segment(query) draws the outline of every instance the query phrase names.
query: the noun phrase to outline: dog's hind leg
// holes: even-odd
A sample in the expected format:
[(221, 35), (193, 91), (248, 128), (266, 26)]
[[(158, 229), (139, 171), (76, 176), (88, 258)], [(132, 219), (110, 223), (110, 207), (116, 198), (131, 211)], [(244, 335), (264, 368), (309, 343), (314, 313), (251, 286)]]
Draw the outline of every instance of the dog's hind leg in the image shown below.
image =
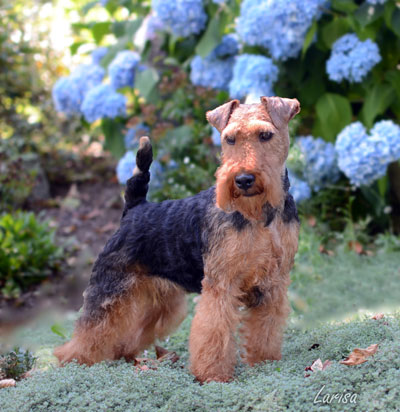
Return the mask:
[(132, 321), (129, 333), (126, 335), (126, 339), (121, 348), (120, 357), (124, 356), (126, 360), (131, 360), (139, 353), (154, 343), (156, 339), (162, 339), (176, 329), (186, 316), (187, 308), (187, 302), (184, 290), (170, 281), (157, 277), (144, 276), (140, 278), (132, 292), (132, 310), (131, 317)]
[(78, 321), (71, 341), (56, 349), (54, 353), (61, 363), (71, 362), (74, 358), (77, 362), (90, 365), (107, 359), (112, 360), (124, 357), (128, 360), (132, 360), (144, 349), (153, 343), (156, 338), (161, 338), (167, 334), (183, 320), (185, 314), (186, 300), (183, 289), (166, 280), (144, 274), (142, 269), (136, 267), (129, 278), (129, 283), (125, 283), (126, 289), (121, 295), (103, 300), (100, 308), (93, 308), (90, 303), (92, 295), (96, 295), (95, 285), (90, 286), (86, 294), (83, 315)]

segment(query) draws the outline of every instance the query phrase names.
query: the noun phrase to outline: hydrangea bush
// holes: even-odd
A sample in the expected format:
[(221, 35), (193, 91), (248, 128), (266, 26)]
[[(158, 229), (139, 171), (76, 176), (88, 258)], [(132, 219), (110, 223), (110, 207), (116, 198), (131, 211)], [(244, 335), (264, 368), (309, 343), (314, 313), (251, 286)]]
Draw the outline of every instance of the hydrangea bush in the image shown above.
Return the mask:
[[(348, 209), (349, 191), (353, 191), (354, 206), (374, 202), (374, 213), (379, 216), (390, 202), (399, 202), (392, 210), (400, 210), (400, 194), (393, 195), (396, 186), (393, 179), (400, 179), (398, 122), (400, 117), (400, 44), (399, 11), (395, 0), (338, 1), (312, 0), (297, 1), (269, 0), (154, 0), (150, 2), (117, 0), (94, 2), (87, 2), (81, 23), (74, 25), (76, 42), (70, 49), (83, 55), (88, 50), (93, 50), (89, 63), (80, 66), (54, 84), (53, 95), (56, 109), (68, 116), (79, 115), (93, 131), (98, 130), (105, 136), (105, 146), (119, 159), (118, 176), (125, 165), (130, 174), (138, 139), (144, 133), (152, 136), (156, 161), (163, 175), (153, 198), (159, 199), (187, 196), (211, 184), (218, 161), (219, 133), (206, 124), (205, 112), (233, 97), (247, 103), (259, 102), (260, 96), (278, 95), (298, 98), (303, 110), (295, 123), (300, 138), (295, 139), (291, 152), (297, 160), (292, 167), (292, 193), (301, 204), (322, 193), (344, 192), (342, 203), (332, 202), (337, 210)], [(92, 8), (104, 8), (101, 21), (94, 22), (88, 18)], [(93, 34), (92, 44), (87, 48), (87, 30)], [(362, 217), (371, 212), (371, 208), (357, 214)], [(376, 208), (377, 195), (383, 207)]]

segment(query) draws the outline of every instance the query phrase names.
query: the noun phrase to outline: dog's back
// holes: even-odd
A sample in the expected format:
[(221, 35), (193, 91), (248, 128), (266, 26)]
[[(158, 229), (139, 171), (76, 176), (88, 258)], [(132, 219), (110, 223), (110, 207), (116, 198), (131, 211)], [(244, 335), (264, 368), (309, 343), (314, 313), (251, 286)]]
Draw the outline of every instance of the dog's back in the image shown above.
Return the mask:
[(212, 187), (191, 197), (178, 200), (169, 200), (159, 203), (143, 201), (128, 211), (122, 220), (121, 229), (127, 231), (125, 245), (129, 261), (138, 263), (149, 269), (149, 274), (168, 279), (183, 287), (186, 291), (201, 293), (201, 282), (204, 275), (203, 254), (207, 241), (204, 235), (204, 220), (208, 210), (212, 206), (216, 188)]

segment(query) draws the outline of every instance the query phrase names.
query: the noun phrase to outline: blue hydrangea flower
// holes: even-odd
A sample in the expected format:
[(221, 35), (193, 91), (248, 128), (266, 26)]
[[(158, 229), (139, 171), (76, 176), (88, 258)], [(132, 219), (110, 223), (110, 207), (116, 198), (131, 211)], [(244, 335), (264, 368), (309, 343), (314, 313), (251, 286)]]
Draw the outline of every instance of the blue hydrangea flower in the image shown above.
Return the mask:
[(325, 142), (323, 139), (319, 138), (315, 139), (311, 136), (301, 136), (296, 139), (296, 143), (299, 147), (304, 159), (304, 163), (303, 176), (311, 188), (316, 191), (319, 190), (328, 184), (336, 182), (340, 176), (340, 172), (337, 163), (335, 148), (333, 144)]
[(346, 34), (338, 39), (333, 45), (331, 55), (325, 64), (329, 79), (336, 82), (340, 82), (345, 79), (352, 83), (357, 82), (361, 82), (374, 66), (381, 61), (378, 45), (371, 40), (360, 41), (355, 34)]
[(300, 203), (310, 198), (311, 196), (311, 190), (308, 184), (304, 181), (299, 178), (295, 175), (289, 170), (288, 171), (288, 175), (290, 183), (290, 187), (289, 192), (293, 197), (296, 203)]
[[(128, 179), (133, 176), (133, 171), (136, 165), (136, 152), (132, 151), (128, 151), (119, 161), (116, 170), (117, 176), (119, 183), (125, 185)], [(162, 188), (163, 169), (159, 161), (156, 160), (152, 162), (150, 169), (151, 176), (150, 185), (150, 191), (153, 191)]]
[(370, 131), (370, 135), (378, 137), (384, 137), (388, 144), (390, 148), (391, 161), (395, 161), (400, 159), (400, 126), (394, 123), (390, 120), (383, 120), (376, 123)]
[(207, 20), (207, 15), (204, 9), (202, 0), (152, 0), (152, 8), (158, 17), (166, 27), (177, 37), (187, 37), (191, 35), (200, 33), (205, 27)]
[(208, 57), (213, 58), (222, 58), (230, 56), (233, 56), (237, 54), (239, 50), (239, 42), (237, 37), (234, 33), (223, 36), (220, 44), (216, 46), (214, 50), (210, 54)]
[(366, 0), (367, 3), (373, 5), (383, 4), (388, 0)]
[(234, 64), (234, 58), (222, 59), (214, 59), (209, 57), (203, 58), (199, 56), (195, 56), (191, 63), (191, 68), (190, 79), (193, 84), (197, 86), (208, 87), (219, 90), (227, 90), (232, 77), (232, 68)]
[(150, 130), (147, 126), (142, 123), (139, 124), (133, 127), (131, 127), (125, 135), (124, 139), (125, 145), (126, 150), (135, 149), (138, 147), (140, 137), (145, 136), (149, 134)]
[(108, 48), (106, 47), (99, 47), (94, 50), (93, 51), (91, 54), (93, 64), (99, 65), (107, 53), (108, 52)]
[(214, 2), (212, 3), (219, 4), (220, 5), (225, 3), (227, 1), (225, 0), (211, 0)]
[(109, 66), (108, 70), (112, 86), (116, 89), (128, 86), (133, 87), (135, 75), (135, 70), (140, 60), (140, 56), (135, 52), (129, 50), (125, 50), (118, 53)]
[(126, 184), (127, 180), (132, 176), (136, 163), (136, 157), (135, 153), (131, 151), (127, 151), (123, 157), (119, 160), (116, 170), (118, 180), (120, 184)]
[(319, 18), (322, 14), (323, 8), (327, 0), (244, 0), (241, 5), (241, 11), (237, 26), (237, 31), (246, 44), (260, 46), (268, 49), (274, 59), (279, 60), (285, 60), (293, 57), (297, 57), (302, 49), (306, 33), (314, 20)]
[(355, 122), (344, 128), (337, 137), (335, 147), (338, 157), (338, 164), (340, 168), (355, 186), (368, 185), (386, 174), (387, 165), (393, 160), (389, 139), (384, 135), (377, 135), (376, 130), (379, 130), (379, 125), (372, 135), (368, 135), (364, 126), (359, 122)]
[(259, 94), (259, 96), (270, 96), (274, 94), (272, 89), (273, 83), (277, 80), (278, 74), (278, 68), (275, 66), (270, 58), (260, 55), (243, 54), (237, 57), (233, 70), (233, 76), (229, 86), (230, 97), (240, 99), (249, 94)]
[(68, 115), (79, 114), (81, 105), (88, 91), (102, 82), (106, 71), (100, 66), (93, 64), (85, 64), (77, 67), (69, 76), (60, 78), (55, 84), (52, 91), (52, 95), (56, 110), (60, 112), (63, 112)]
[(80, 109), (81, 101), (81, 91), (79, 87), (79, 84), (68, 76), (69, 77), (62, 77), (56, 81), (53, 87), (52, 92), (52, 96), (56, 111), (66, 113), (64, 114), (68, 115), (78, 114)]
[(212, 127), (212, 133), (211, 138), (215, 146), (221, 146), (221, 139), (220, 132), (214, 127)]
[(144, 22), (144, 34), (145, 40), (153, 40), (156, 36), (157, 32), (163, 31), (164, 29), (164, 25), (162, 21), (155, 15), (152, 12), (151, 14), (147, 16)]
[(88, 92), (81, 106), (81, 110), (86, 120), (91, 123), (101, 118), (114, 118), (118, 116), (126, 116), (126, 98), (123, 94), (117, 93), (110, 85), (102, 84), (95, 87)]

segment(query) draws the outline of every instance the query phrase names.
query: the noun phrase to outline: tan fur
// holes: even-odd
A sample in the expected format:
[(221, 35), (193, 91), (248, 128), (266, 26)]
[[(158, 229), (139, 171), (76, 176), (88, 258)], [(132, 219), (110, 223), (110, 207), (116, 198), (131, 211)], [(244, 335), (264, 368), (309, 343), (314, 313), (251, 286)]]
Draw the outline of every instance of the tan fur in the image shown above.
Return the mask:
[(132, 276), (132, 284), (127, 294), (122, 298), (108, 303), (106, 316), (101, 321), (88, 324), (78, 321), (71, 341), (57, 348), (54, 353), (61, 363), (69, 362), (75, 359), (79, 363), (90, 365), (106, 359), (112, 360), (124, 357), (130, 361), (155, 341), (164, 337), (173, 331), (186, 316), (186, 301), (185, 292), (180, 287), (165, 279), (147, 276), (140, 267), (136, 267)]
[[(297, 250), (299, 225), (296, 221), (284, 224), (280, 215), (284, 206), (284, 194), (282, 184), (289, 147), (288, 122), (301, 109), (297, 100), (274, 98), (262, 98), (261, 104), (234, 106), (226, 123), (227, 110), (223, 111), (226, 125), (220, 130), (223, 150), (222, 163), (216, 174), (216, 205), (227, 212), (240, 211), (250, 222), (251, 226), (239, 231), (227, 225), (210, 224), (216, 228), (210, 247), (210, 251), (205, 258), (205, 274), (202, 294), (193, 322), (189, 341), (190, 349), (191, 371), (201, 381), (227, 381), (232, 378), (236, 359), (235, 331), (241, 322), (242, 358), (251, 366), (262, 361), (280, 359), (283, 330), (290, 308), (287, 297), (287, 289), (290, 283), (289, 273)], [(255, 182), (251, 189), (252, 197), (245, 197), (235, 185), (235, 177), (243, 172), (255, 175)], [(239, 310), (255, 286), (263, 295), (263, 301), (257, 306)], [(267, 202), (278, 210), (278, 215), (269, 226), (265, 228), (265, 218), (262, 206)], [(272, 140), (260, 142), (259, 132), (273, 132)], [(226, 141), (227, 137), (235, 139), (235, 145), (229, 145)], [(214, 119), (214, 115), (208, 115), (208, 119)]]
[[(229, 102), (207, 114), (208, 121), (221, 132), (223, 154), (221, 167), (217, 170), (216, 205), (227, 212), (239, 211), (249, 220), (248, 224), (239, 231), (228, 219), (223, 224), (218, 216), (221, 212), (215, 208), (213, 213), (207, 216), (209, 226), (213, 228), (204, 260), (204, 278), (202, 282), (202, 296), (197, 306), (190, 333), (190, 369), (199, 381), (229, 381), (233, 377), (237, 349), (235, 334), (240, 324), (242, 358), (250, 365), (267, 360), (280, 360), (283, 329), (289, 312), (287, 289), (290, 282), (289, 273), (297, 250), (299, 226), (296, 220), (284, 223), (282, 219), (286, 194), (282, 187), (289, 146), (288, 121), (301, 110), (297, 99), (262, 98), (260, 104), (240, 105), (238, 101)], [(56, 349), (55, 354), (62, 363), (75, 359), (81, 363), (92, 364), (105, 359), (133, 358), (157, 339), (169, 334), (185, 318), (186, 304), (183, 290), (171, 282), (147, 274), (142, 267), (136, 266), (132, 268), (131, 284), (127, 288), (127, 293), (118, 300), (102, 303), (107, 313), (103, 320), (78, 321), (72, 341)], [(235, 177), (243, 172), (255, 175), (255, 183), (249, 190), (253, 197), (247, 197), (235, 184)], [(268, 202), (276, 211), (275, 217), (266, 228), (264, 205)], [(273, 132), (272, 140), (260, 142), (260, 132)], [(253, 299), (255, 288), (261, 295), (261, 300)], [(227, 136), (236, 140), (233, 146), (226, 142)], [(247, 301), (248, 307), (240, 310)]]
[[(287, 299), (287, 288), (290, 282), (289, 273), (297, 249), (298, 223), (291, 225), (288, 230), (281, 221), (276, 220), (266, 229), (262, 223), (253, 222), (250, 229), (239, 232), (233, 229), (221, 227), (205, 263), (205, 277), (203, 284), (202, 296), (193, 321), (190, 339), (191, 370), (200, 381), (210, 380), (225, 381), (231, 379), (236, 359), (236, 349), (234, 334), (240, 322), (244, 323), (241, 329), (245, 353), (244, 360), (251, 365), (266, 360), (280, 359), (283, 328), (289, 313), (289, 305)], [(243, 312), (238, 311), (244, 297), (255, 285), (264, 293), (264, 303), (256, 308), (250, 308)]]
[[(258, 105), (251, 105), (241, 106), (232, 112), (228, 123), (221, 135), (223, 153), (221, 167), (216, 171), (217, 183), (216, 188), (217, 204), (220, 208), (228, 212), (239, 210), (246, 218), (260, 220), (262, 217), (262, 207), (267, 201), (274, 207), (278, 207), (283, 200), (282, 177), (284, 170), (284, 163), (287, 157), (289, 148), (288, 126), (278, 128), (272, 123), (270, 115), (263, 104)], [(244, 197), (241, 192), (235, 185), (234, 178), (241, 173), (251, 173), (257, 178), (252, 191), (257, 196), (249, 197)], [(267, 131), (271, 132), (275, 135), (269, 142), (260, 142), (259, 133)], [(235, 145), (230, 145), (225, 142), (227, 137), (235, 138)]]

